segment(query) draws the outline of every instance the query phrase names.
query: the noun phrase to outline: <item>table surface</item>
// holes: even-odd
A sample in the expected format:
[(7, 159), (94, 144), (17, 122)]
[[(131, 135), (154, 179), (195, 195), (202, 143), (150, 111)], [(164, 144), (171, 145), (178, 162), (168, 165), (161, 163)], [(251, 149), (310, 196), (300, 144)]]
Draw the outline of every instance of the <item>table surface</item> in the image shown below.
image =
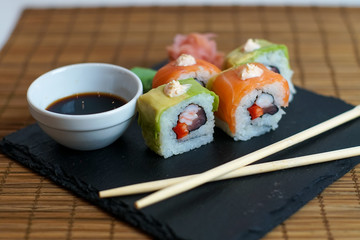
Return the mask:
[[(287, 44), (289, 50), (291, 63), (294, 73), (293, 82), (297, 85), (320, 94), (337, 97), (355, 105), (360, 104), (360, 8), (282, 7), (142, 7), (43, 9), (28, 9), (23, 12), (13, 33), (0, 53), (0, 138), (34, 122), (27, 108), (26, 91), (31, 82), (43, 73), (60, 66), (81, 62), (107, 62), (130, 68), (136, 66), (149, 67), (166, 59), (165, 46), (171, 44), (176, 33), (204, 32), (213, 32), (217, 34), (218, 48), (226, 53), (243, 43), (249, 38), (264, 38), (274, 42)], [(125, 223), (119, 221), (92, 205), (0, 153), (0, 239), (150, 239), (150, 237)], [(296, 213), (266, 235), (263, 239), (360, 239), (360, 165), (331, 185)]]

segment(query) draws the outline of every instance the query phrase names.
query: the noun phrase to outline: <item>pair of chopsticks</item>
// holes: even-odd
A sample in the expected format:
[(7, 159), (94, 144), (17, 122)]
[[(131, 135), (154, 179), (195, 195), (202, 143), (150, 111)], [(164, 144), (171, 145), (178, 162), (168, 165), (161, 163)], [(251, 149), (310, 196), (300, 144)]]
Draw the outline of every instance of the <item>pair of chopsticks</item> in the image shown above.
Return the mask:
[(305, 156), (260, 164), (245, 166), (268, 156), (327, 131), (359, 117), (360, 115), (360, 105), (348, 111), (310, 128), (280, 141), (229, 162), (199, 174), (182, 177), (139, 184), (101, 191), (99, 194), (101, 198), (124, 195), (160, 190), (135, 202), (135, 207), (140, 209), (176, 195), (211, 181), (219, 180), (262, 173), (301, 166), (325, 162), (360, 155), (360, 147), (356, 147)]

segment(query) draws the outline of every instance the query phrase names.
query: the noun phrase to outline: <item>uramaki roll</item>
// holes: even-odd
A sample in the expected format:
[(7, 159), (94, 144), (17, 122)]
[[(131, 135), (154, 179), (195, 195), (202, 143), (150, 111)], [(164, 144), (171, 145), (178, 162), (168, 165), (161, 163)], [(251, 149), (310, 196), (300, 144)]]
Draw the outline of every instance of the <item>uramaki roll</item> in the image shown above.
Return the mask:
[(227, 69), (236, 66), (254, 62), (258, 62), (264, 64), (268, 68), (273, 71), (282, 75), (288, 82), (290, 90), (290, 101), (292, 100), (293, 96), (296, 92), (295, 88), (292, 82), (292, 78), (293, 72), (290, 66), (288, 50), (286, 45), (282, 44), (276, 44), (263, 39), (248, 39), (248, 41), (244, 44), (229, 53), (225, 58), (223, 69)]
[(183, 54), (176, 59), (176, 60), (172, 61), (161, 68), (157, 72), (153, 79), (152, 86), (154, 88), (167, 83), (173, 80), (180, 80), (184, 79), (193, 78), (199, 82), (202, 86), (206, 86), (206, 84), (210, 78), (222, 71), (219, 68), (212, 64), (204, 60), (200, 59), (196, 59), (190, 55)]
[(217, 110), (219, 100), (216, 94), (201, 86), (198, 82), (193, 79), (188, 79), (184, 80), (174, 81), (153, 89), (139, 97), (137, 104), (138, 114), (139, 112), (138, 122), (141, 127), (145, 142), (149, 148), (165, 158), (191, 150), (213, 141), (213, 136), (215, 124), (213, 112)]
[(216, 125), (222, 129), (236, 140), (248, 140), (253, 137), (261, 135), (271, 130), (275, 130), (278, 126), (278, 123), (285, 112), (282, 108), (288, 106), (289, 94), (289, 87), (287, 82), (281, 75), (270, 70), (260, 63), (252, 63), (235, 67), (223, 72), (209, 81), (207, 87), (219, 96), (219, 110), (215, 113), (216, 119)]

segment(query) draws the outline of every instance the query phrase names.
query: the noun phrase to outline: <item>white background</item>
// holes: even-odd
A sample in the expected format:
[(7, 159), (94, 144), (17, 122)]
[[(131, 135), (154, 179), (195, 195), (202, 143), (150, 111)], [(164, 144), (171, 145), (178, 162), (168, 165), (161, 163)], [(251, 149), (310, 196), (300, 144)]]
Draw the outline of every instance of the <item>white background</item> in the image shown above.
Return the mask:
[(177, 0), (0, 0), (0, 50), (4, 44), (5, 44), (15, 25), (23, 9), (28, 7), (35, 8), (64, 7), (87, 7), (110, 6), (131, 6), (154, 5), (254, 5), (277, 6), (291, 5), (292, 6), (325, 6), (336, 7), (340, 6), (355, 7), (360, 7), (360, 0), (236, 0)]

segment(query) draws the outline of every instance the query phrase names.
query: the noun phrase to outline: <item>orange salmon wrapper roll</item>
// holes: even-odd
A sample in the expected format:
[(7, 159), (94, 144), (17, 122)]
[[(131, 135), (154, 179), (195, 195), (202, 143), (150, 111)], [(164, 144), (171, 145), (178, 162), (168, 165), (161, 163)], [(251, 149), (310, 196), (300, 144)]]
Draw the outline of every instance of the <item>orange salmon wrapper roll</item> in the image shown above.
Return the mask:
[(171, 62), (160, 68), (154, 77), (152, 84), (152, 88), (155, 88), (164, 84), (166, 84), (174, 80), (181, 80), (191, 78), (195, 79), (198, 82), (205, 87), (209, 79), (222, 71), (219, 68), (212, 64), (204, 60), (200, 59), (196, 59), (192, 56), (187, 54), (183, 54), (175, 60)]
[(251, 63), (232, 68), (223, 72), (209, 80), (207, 87), (218, 95), (220, 100), (218, 110), (215, 114), (216, 118), (216, 125), (236, 140), (241, 140), (245, 141), (255, 136), (259, 136), (265, 133), (276, 129), (280, 120), (285, 113), (282, 108), (288, 106), (290, 92), (288, 83), (281, 75), (270, 70), (260, 63)]

